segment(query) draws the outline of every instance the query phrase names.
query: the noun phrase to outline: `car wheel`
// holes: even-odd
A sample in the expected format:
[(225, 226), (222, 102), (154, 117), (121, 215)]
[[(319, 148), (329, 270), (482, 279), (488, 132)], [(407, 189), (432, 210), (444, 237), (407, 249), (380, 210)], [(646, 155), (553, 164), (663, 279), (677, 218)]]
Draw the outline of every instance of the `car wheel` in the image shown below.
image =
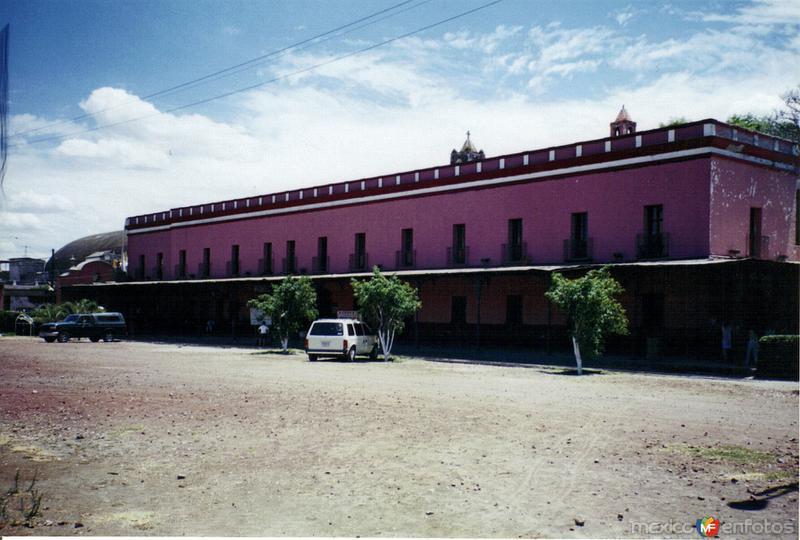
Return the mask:
[(45, 337), (44, 340), (48, 343), (52, 343), (57, 339), (54, 337)]
[(345, 354), (345, 360), (349, 362), (354, 362), (356, 357), (356, 349), (357, 348), (353, 347)]
[(91, 342), (95, 343), (99, 342), (100, 338), (97, 336), (93, 336), (89, 338)]
[(65, 332), (60, 332), (57, 337), (58, 341), (62, 343), (66, 343), (70, 340), (70, 336), (69, 333)]
[(378, 358), (378, 346), (376, 343), (370, 353), (370, 360), (375, 362)]
[(308, 355), (308, 358), (310, 362), (314, 362), (317, 361), (317, 356), (315, 355)]
[(112, 332), (106, 332), (103, 337), (103, 341), (106, 342), (111, 342), (114, 340), (114, 336)]

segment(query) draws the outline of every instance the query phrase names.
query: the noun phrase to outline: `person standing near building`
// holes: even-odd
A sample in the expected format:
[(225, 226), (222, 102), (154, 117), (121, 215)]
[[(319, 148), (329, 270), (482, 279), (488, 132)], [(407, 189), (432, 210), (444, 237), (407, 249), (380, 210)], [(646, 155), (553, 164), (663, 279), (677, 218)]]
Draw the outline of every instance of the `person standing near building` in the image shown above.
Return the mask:
[(258, 328), (257, 347), (265, 347), (267, 344), (267, 339), (269, 328), (263, 320)]
[(748, 335), (748, 340), (745, 361), (745, 367), (749, 368), (757, 366), (759, 339), (758, 333), (754, 329), (750, 329)]
[(727, 321), (723, 321), (721, 328), (721, 339), (722, 357), (723, 361), (728, 361), (730, 355), (730, 351), (732, 347), (732, 328), (731, 324)]

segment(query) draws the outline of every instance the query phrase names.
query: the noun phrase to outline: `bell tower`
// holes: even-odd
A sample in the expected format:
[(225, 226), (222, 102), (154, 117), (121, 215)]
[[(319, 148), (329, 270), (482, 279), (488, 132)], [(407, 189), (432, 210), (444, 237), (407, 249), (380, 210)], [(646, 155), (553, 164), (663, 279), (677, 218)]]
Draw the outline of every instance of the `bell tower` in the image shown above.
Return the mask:
[(623, 105), (614, 122), (610, 123), (610, 137), (617, 137), (631, 134), (636, 132), (636, 122), (632, 121), (624, 105)]
[(470, 131), (466, 132), (467, 137), (460, 151), (452, 150), (450, 160), (451, 165), (463, 163), (468, 163), (473, 161), (477, 161), (485, 159), (485, 155), (483, 150), (477, 150), (470, 138)]

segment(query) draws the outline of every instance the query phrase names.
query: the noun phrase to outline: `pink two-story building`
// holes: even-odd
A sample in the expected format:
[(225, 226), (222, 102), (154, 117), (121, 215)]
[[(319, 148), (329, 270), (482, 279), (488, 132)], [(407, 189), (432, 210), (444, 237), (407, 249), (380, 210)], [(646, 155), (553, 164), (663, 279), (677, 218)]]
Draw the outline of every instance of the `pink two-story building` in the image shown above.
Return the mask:
[[(400, 274), (420, 287), (423, 306), (406, 336), (435, 341), (458, 339), (550, 344), (563, 338), (563, 321), (543, 297), (553, 270), (576, 274), (594, 265), (610, 264), (626, 288), (624, 301), (632, 321), (633, 337), (617, 346), (635, 349), (648, 338), (666, 351), (678, 350), (689, 342), (711, 347), (711, 321), (729, 318), (744, 326), (783, 326), (796, 331), (798, 262), (800, 255), (798, 224), (798, 148), (793, 143), (710, 120), (639, 132), (623, 107), (606, 138), (488, 158), (467, 139), (460, 151), (452, 151), (450, 164), (286, 191), (159, 211), (126, 219), (129, 283), (92, 285), (91, 293), (124, 312), (144, 330), (200, 327), (205, 320), (216, 320), (219, 328), (243, 328), (250, 322), (245, 302), (288, 274), (311, 276), (317, 285), (322, 315), (354, 308), (349, 279), (368, 274), (373, 266)], [(77, 286), (69, 294), (86, 297), (91, 290)]]

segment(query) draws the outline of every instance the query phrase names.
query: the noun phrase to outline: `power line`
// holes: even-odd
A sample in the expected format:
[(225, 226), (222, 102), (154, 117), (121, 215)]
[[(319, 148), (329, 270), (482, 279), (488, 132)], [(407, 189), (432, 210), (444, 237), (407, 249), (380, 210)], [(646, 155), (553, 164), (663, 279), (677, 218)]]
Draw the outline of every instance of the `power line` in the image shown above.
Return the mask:
[[(317, 64), (258, 83), (206, 98), (160, 111), (147, 115), (93, 127), (63, 135), (42, 138), (29, 141), (24, 144), (34, 144), (65, 139), (73, 136), (127, 124), (178, 111), (228, 97), (274, 83), (287, 78), (314, 70), (377, 48), (425, 31), (498, 4), (504, 0), (494, 0), (477, 7), (406, 33), (334, 58)], [(22, 144), (16, 144), (12, 147), (18, 147)]]
[[(267, 60), (272, 61), (285, 55), (291, 52), (305, 50), (309, 48), (329, 41), (356, 31), (366, 27), (396, 16), (430, 2), (433, 0), (422, 0), (416, 4), (374, 20), (352, 28), (344, 32), (329, 36), (324, 39), (315, 40), (313, 43), (309, 43), (304, 46), (299, 46), (290, 50), (288, 48), (280, 51), (274, 56), (267, 59), (261, 60), (234, 70), (197, 83), (187, 83), (187, 86), (181, 89), (192, 88), (209, 82), (219, 80), (254, 68), (264, 64)], [(113, 109), (122, 105), (118, 105), (105, 110)], [(104, 111), (99, 111), (91, 114), (98, 114)], [(148, 99), (147, 95), (140, 99)], [(129, 104), (137, 101), (132, 100)]]
[[(185, 82), (141, 97), (140, 99), (145, 100), (165, 95), (172, 92), (194, 86), (198, 84), (212, 79), (216, 79), (243, 71), (241, 68), (249, 69), (252, 65), (274, 56), (279, 55), (293, 49), (330, 35), (398, 8), (410, 3), (415, 0), (404, 0), (399, 3), (338, 27), (265, 54), (240, 63)], [(130, 101), (90, 113), (85, 113), (69, 119), (62, 120), (43, 126), (13, 133), (8, 137), (13, 137), (35, 132), (87, 118), (137, 102), (139, 100), (130, 100)], [(411, 7), (417, 7), (430, 0), (426, 1)], [(380, 19), (368, 24), (373, 24), (384, 19)], [(369, 25), (361, 25), (358, 29)]]

